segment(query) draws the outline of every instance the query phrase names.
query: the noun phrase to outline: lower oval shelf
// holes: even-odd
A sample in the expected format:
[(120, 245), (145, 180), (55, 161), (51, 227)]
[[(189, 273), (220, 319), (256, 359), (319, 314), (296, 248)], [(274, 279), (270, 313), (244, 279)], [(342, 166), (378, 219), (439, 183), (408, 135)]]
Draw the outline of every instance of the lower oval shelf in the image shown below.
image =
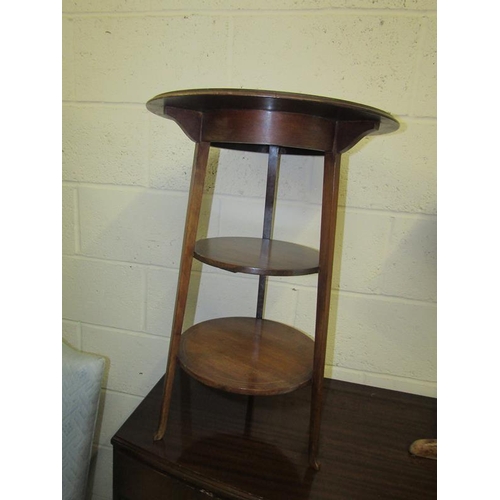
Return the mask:
[(272, 395), (290, 392), (309, 383), (312, 376), (314, 342), (308, 336), (292, 327), (270, 320), (241, 317), (215, 319), (196, 324), (182, 334), (178, 360), (185, 371), (204, 384), (230, 392), (249, 395)]

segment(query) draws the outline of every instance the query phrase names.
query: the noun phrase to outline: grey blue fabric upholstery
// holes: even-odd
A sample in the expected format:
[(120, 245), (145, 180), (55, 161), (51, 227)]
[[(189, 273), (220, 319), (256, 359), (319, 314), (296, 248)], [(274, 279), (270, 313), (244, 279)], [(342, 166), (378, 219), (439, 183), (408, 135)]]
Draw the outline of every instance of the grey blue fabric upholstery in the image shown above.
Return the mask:
[(62, 500), (84, 500), (86, 489), (92, 448), (92, 444), (99, 403), (101, 384), (105, 363), (104, 359), (96, 356), (79, 352), (63, 343), (62, 348), (62, 494)]

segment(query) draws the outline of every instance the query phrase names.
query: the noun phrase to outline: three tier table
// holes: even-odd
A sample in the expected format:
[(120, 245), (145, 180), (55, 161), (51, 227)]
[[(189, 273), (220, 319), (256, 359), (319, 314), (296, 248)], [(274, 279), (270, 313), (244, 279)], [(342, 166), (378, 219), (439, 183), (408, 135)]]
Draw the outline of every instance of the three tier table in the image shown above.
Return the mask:
[[(225, 391), (248, 395), (250, 407), (254, 396), (269, 396), (287, 393), (311, 383), (312, 388), (309, 431), (309, 463), (315, 470), (319, 469), (318, 456), (326, 343), (328, 330), (341, 155), (367, 135), (388, 133), (398, 129), (398, 122), (388, 113), (368, 106), (336, 99), (283, 92), (237, 89), (199, 89), (170, 92), (156, 96), (147, 102), (147, 108), (155, 114), (175, 121), (195, 144), (195, 149), (169, 350), (159, 424), (154, 439), (161, 440), (165, 435), (176, 365), (203, 384)], [(196, 240), (208, 158), (210, 147), (232, 149), (269, 154), (262, 238), (252, 238), (229, 236)], [(273, 239), (273, 220), (281, 155), (320, 155), (324, 157), (323, 190), (319, 250)], [(228, 271), (258, 275), (255, 317), (232, 317), (229, 309), (228, 316), (199, 323), (182, 332), (193, 259)], [(316, 320), (314, 339), (293, 327), (263, 318), (267, 276), (294, 276), (318, 273)]]

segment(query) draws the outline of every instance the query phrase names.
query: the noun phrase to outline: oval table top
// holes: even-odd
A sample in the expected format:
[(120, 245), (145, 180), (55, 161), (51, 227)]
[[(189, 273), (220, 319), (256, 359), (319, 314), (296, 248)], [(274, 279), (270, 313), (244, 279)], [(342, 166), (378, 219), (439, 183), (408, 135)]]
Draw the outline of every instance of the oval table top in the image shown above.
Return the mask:
[(372, 134), (382, 134), (392, 132), (399, 128), (399, 123), (391, 114), (379, 109), (359, 103), (344, 100), (305, 94), (266, 90), (223, 88), (213, 89), (194, 89), (174, 91), (160, 94), (149, 100), (146, 105), (148, 110), (160, 116), (169, 117), (165, 111), (165, 106), (204, 112), (219, 109), (248, 109), (296, 113), (316, 116), (336, 121), (347, 121), (374, 120), (380, 122), (380, 127)]

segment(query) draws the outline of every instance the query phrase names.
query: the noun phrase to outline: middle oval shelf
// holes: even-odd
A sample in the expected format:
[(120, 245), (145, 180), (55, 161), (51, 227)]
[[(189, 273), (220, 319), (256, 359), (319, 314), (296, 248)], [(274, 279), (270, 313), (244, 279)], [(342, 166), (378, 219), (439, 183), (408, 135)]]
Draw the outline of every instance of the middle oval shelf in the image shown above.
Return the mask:
[(319, 252), (315, 249), (289, 242), (279, 240), (243, 237), (218, 237), (200, 240), (195, 244), (194, 257), (198, 260), (209, 265), (233, 272), (271, 276), (293, 276), (317, 273), (319, 264)]

